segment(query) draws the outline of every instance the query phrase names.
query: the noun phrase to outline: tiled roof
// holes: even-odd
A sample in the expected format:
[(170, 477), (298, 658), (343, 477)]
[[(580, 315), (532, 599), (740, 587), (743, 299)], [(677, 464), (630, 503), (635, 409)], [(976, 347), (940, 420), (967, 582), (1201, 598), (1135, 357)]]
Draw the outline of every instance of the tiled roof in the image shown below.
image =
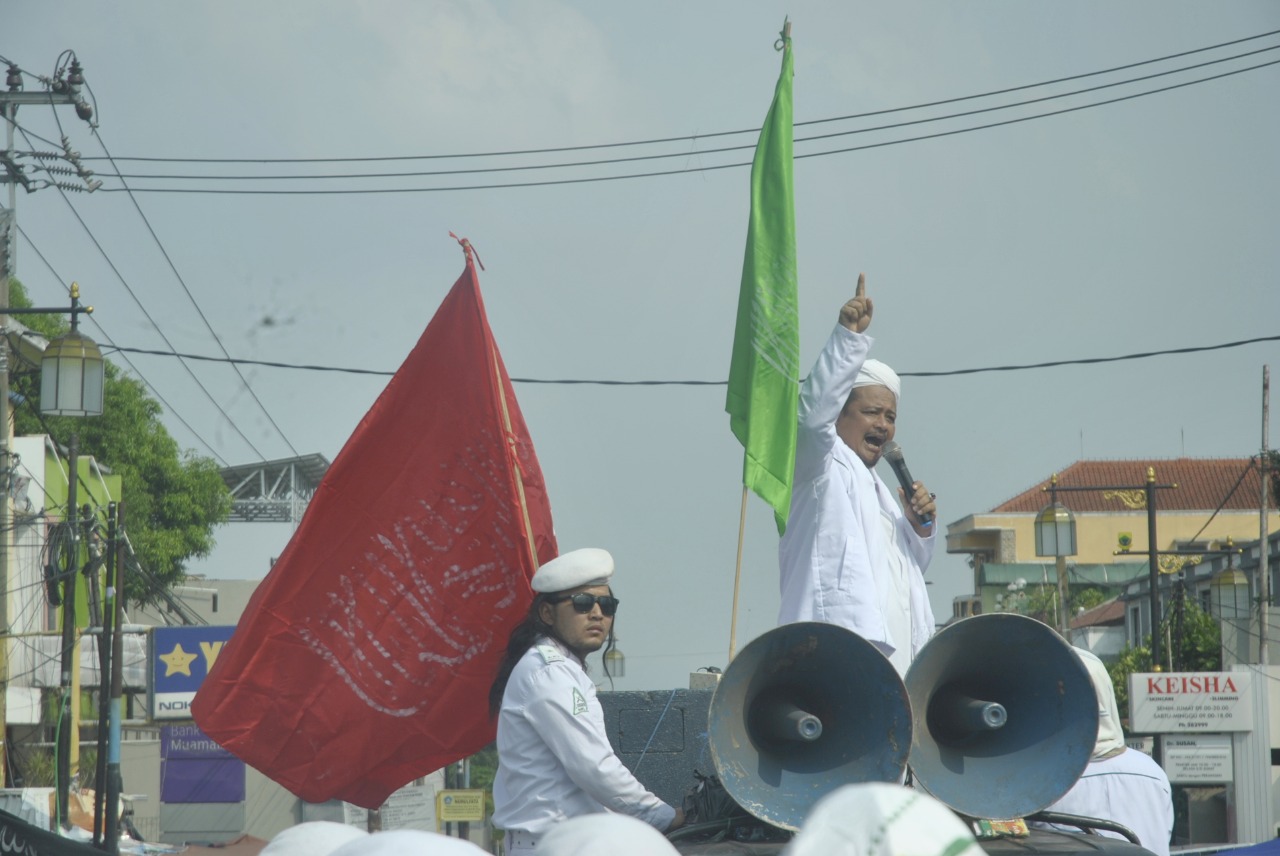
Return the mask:
[[(1260, 498), (1259, 469), (1248, 459), (1204, 459), (1179, 458), (1111, 461), (1091, 460), (1077, 461), (1056, 475), (1059, 488), (1088, 487), (1121, 487), (1142, 490), (1146, 483), (1148, 467), (1154, 469), (1156, 485), (1176, 484), (1178, 489), (1159, 489), (1156, 495), (1156, 509), (1168, 511), (1213, 511), (1221, 507), (1226, 511), (1257, 509)], [(1058, 500), (1076, 513), (1093, 512), (1109, 513), (1127, 508), (1116, 497), (1108, 498), (1104, 490), (1060, 491)], [(994, 508), (992, 512), (1036, 512), (1049, 504), (1048, 477), (1033, 486)], [(1276, 507), (1274, 499), (1269, 498), (1271, 509)]]
[(1087, 627), (1124, 624), (1125, 604), (1119, 597), (1103, 603), (1072, 618), (1070, 625), (1072, 629)]

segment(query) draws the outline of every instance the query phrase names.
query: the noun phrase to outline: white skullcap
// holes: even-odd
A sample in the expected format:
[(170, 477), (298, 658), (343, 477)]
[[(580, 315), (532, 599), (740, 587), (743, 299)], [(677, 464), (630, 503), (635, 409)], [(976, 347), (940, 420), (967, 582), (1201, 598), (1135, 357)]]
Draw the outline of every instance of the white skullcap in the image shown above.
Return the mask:
[(343, 844), (356, 839), (369, 837), (367, 832), (351, 825), (329, 821), (308, 821), (285, 829), (273, 837), (260, 852), (264, 856), (328, 856)]
[(896, 400), (900, 399), (901, 381), (896, 372), (883, 362), (873, 359), (867, 359), (863, 364), (854, 382), (854, 388), (865, 386), (878, 385), (887, 387), (894, 395)]
[(1086, 668), (1097, 696), (1099, 707), (1099, 722), (1097, 738), (1091, 760), (1100, 760), (1125, 747), (1124, 735), (1119, 715), (1119, 710), (1112, 681), (1104, 663), (1093, 653), (1080, 648), (1073, 648)]
[(535, 592), (548, 593), (564, 591), (581, 586), (607, 584), (614, 571), (613, 557), (607, 550), (596, 548), (583, 548), (562, 554), (542, 565), (534, 575), (531, 585)]
[(598, 856), (603, 853), (612, 856), (660, 856), (679, 853), (666, 837), (650, 825), (631, 816), (613, 813), (593, 813), (574, 817), (553, 826), (540, 840), (535, 851), (538, 856)]
[(866, 783), (845, 785), (829, 793), (816, 803), (797, 834), (783, 851), (783, 856), (962, 856), (984, 856), (970, 828), (942, 803), (925, 793), (895, 784)]
[(473, 856), (487, 852), (473, 843), (466, 840), (430, 832), (408, 829), (400, 829), (369, 834), (362, 839), (354, 840), (333, 851), (329, 856)]

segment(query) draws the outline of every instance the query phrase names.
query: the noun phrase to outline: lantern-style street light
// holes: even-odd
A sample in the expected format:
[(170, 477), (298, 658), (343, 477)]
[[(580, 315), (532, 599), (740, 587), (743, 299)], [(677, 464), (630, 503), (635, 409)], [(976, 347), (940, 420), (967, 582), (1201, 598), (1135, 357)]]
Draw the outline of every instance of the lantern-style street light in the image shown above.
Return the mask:
[[(102, 415), (105, 365), (98, 345), (78, 330), (78, 315), (92, 313), (94, 307), (82, 305), (79, 300), (79, 285), (73, 282), (70, 291), (71, 303), (69, 308), (6, 308), (3, 313), (11, 315), (70, 312), (70, 331), (49, 341), (41, 360), (41, 412), (47, 415), (82, 417)], [(78, 436), (73, 431), (68, 444), (68, 476), (65, 521), (67, 525), (71, 565), (63, 581), (62, 650), (60, 686), (65, 696), (71, 693), (72, 670), (78, 668), (75, 640), (75, 592), (80, 518), (77, 501), (78, 463)], [(59, 707), (56, 775), (58, 823), (64, 827), (68, 827), (68, 803), (70, 787), (71, 721), (71, 705), (64, 701)]]
[[(1145, 483), (1140, 486), (1060, 486), (1055, 473), (1045, 489), (1050, 492), (1051, 504), (1037, 515), (1036, 524), (1037, 555), (1054, 555), (1058, 557), (1059, 596), (1063, 603), (1063, 613), (1066, 613), (1066, 581), (1065, 556), (1075, 554), (1074, 520), (1069, 511), (1057, 502), (1057, 493), (1068, 491), (1087, 491), (1123, 494), (1140, 492), (1147, 511), (1148, 526), (1149, 595), (1151, 618), (1151, 644), (1153, 668), (1157, 671), (1163, 670), (1162, 642), (1159, 631), (1160, 611), (1159, 590), (1159, 554), (1156, 530), (1156, 490), (1161, 489), (1177, 489), (1177, 484), (1157, 484), (1153, 467), (1148, 467)], [(1040, 552), (1042, 548), (1054, 548), (1056, 552)], [(1066, 519), (1054, 507), (1066, 512)], [(1069, 619), (1063, 617), (1064, 627)], [(1069, 545), (1070, 552), (1065, 552)]]
[(1076, 524), (1073, 514), (1056, 499), (1057, 478), (1055, 473), (1049, 486), (1051, 502), (1037, 514), (1034, 526), (1035, 534), (1036, 555), (1040, 557), (1055, 556), (1059, 607), (1058, 612), (1058, 629), (1063, 638), (1070, 642), (1070, 614), (1068, 604), (1069, 587), (1067, 578), (1066, 557), (1076, 555)]

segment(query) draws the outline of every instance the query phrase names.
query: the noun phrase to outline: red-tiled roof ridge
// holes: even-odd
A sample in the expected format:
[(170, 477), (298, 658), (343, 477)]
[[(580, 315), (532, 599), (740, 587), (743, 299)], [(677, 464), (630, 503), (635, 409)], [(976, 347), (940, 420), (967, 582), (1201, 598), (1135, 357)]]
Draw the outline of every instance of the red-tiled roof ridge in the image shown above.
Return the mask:
[[(1156, 509), (1171, 511), (1213, 511), (1221, 505), (1224, 510), (1257, 509), (1260, 499), (1259, 469), (1250, 458), (1181, 458), (1168, 459), (1078, 460), (1056, 474), (1059, 488), (1086, 487), (1123, 487), (1141, 491), (1145, 485), (1149, 467), (1154, 470), (1157, 485), (1178, 484), (1177, 489), (1158, 489), (1156, 499)], [(1062, 490), (1057, 499), (1074, 512), (1106, 513), (1126, 510), (1126, 506), (1117, 498), (1108, 498), (1104, 490)], [(1049, 476), (992, 509), (992, 513), (1013, 512), (1035, 513), (1049, 503)], [(1271, 509), (1276, 507), (1274, 500), (1269, 498)]]

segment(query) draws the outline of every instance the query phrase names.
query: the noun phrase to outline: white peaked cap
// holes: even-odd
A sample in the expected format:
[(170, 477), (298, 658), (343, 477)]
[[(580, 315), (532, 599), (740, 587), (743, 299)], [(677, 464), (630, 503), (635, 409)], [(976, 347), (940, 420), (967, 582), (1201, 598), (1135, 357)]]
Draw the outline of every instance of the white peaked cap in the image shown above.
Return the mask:
[(534, 575), (531, 585), (535, 592), (548, 593), (564, 591), (582, 586), (607, 584), (614, 571), (614, 559), (608, 551), (598, 548), (581, 548), (563, 554), (543, 564)]
[(367, 838), (369, 833), (351, 825), (329, 821), (308, 821), (285, 829), (272, 838), (260, 852), (264, 856), (327, 856), (347, 842), (361, 838)]
[(816, 803), (797, 834), (783, 851), (783, 856), (985, 856), (970, 828), (945, 805), (924, 792), (889, 783), (847, 784), (827, 794)]
[(854, 382), (854, 388), (865, 386), (879, 385), (887, 387), (893, 394), (896, 400), (900, 399), (901, 387), (901, 381), (896, 372), (883, 362), (873, 359), (867, 359), (863, 364)]
[(473, 843), (466, 840), (430, 832), (410, 829), (400, 829), (369, 834), (363, 838), (352, 841), (332, 852), (329, 856), (474, 856), (487, 852)]
[(537, 856), (638, 856), (662, 856), (679, 853), (664, 835), (648, 824), (631, 816), (613, 813), (593, 813), (574, 817), (553, 826), (540, 840), (536, 849)]

